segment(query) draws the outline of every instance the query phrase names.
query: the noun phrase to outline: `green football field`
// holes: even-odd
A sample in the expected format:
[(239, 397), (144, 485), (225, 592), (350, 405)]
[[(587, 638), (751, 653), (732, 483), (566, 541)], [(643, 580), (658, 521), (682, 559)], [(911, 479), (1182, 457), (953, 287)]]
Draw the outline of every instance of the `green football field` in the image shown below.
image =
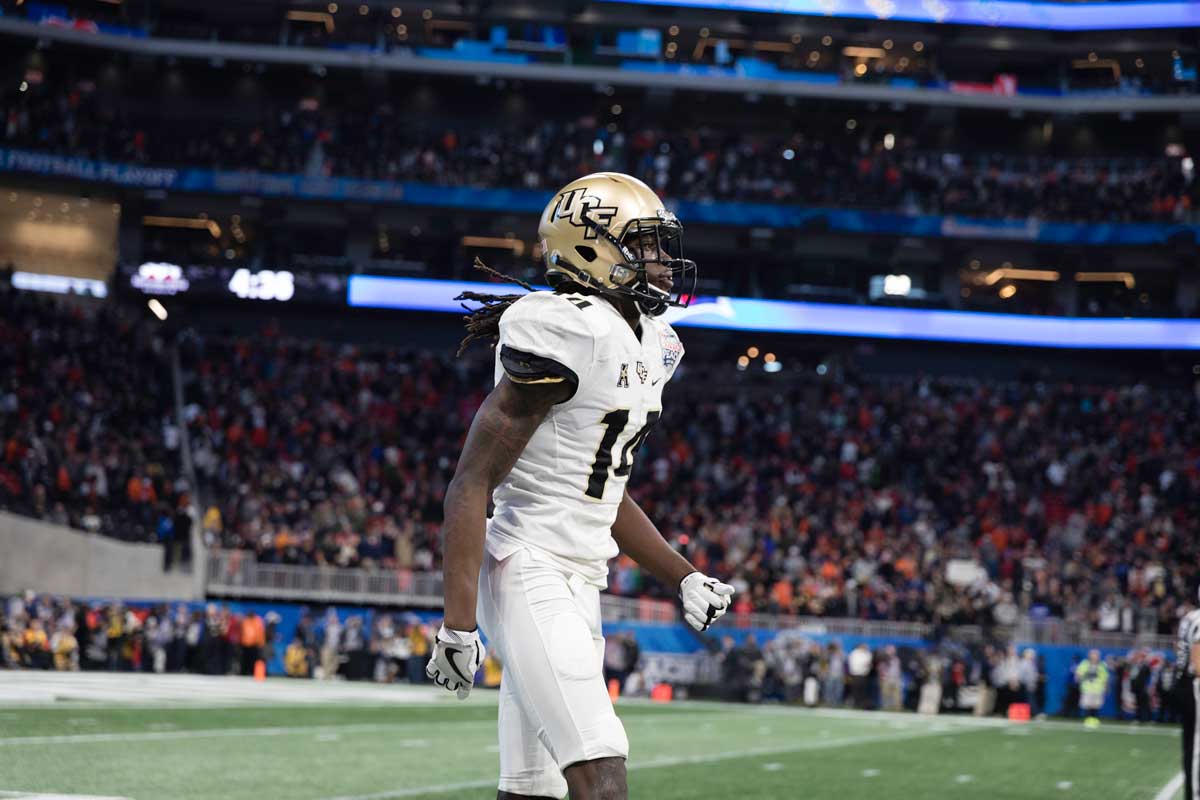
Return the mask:
[[(221, 799), (360, 800), (394, 798), (493, 798), (497, 763), (494, 693), (479, 691), (466, 704), (404, 687), (378, 687), (379, 702), (370, 695), (322, 696), (324, 686), (271, 680), (305, 702), (277, 702), (267, 690), (259, 701), (249, 688), (231, 696), (188, 685), (180, 698), (158, 699), (133, 686), (122, 696), (95, 690), (99, 700), (53, 690), (53, 702), (31, 693), (26, 703), (0, 692), (0, 797), (52, 797), (77, 796), (155, 800)], [(1060, 798), (1175, 798), (1180, 745), (1177, 729), (1107, 724), (1094, 731), (1068, 721), (1011, 725), (1000, 721), (680, 702), (664, 705), (625, 701), (618, 706), (631, 742), (629, 786), (635, 798)], [(13, 673), (0, 673), (0, 690)]]

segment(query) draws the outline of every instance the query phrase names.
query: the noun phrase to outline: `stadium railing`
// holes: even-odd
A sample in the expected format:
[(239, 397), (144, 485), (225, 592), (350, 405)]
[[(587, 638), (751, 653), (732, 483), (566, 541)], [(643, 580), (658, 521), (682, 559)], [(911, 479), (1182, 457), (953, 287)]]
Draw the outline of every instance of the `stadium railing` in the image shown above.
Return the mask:
[(440, 606), (442, 601), (442, 575), (437, 573), (402, 570), (373, 570), (319, 566), (304, 566), (257, 563), (253, 552), (238, 550), (211, 550), (207, 557), (206, 594), (234, 598), (255, 598), (306, 601), (311, 602), (427, 606)]
[[(442, 602), (442, 573), (258, 563), (252, 551), (213, 549), (207, 556), (206, 585), (207, 595), (239, 599), (267, 599), (367, 605), (438, 607)], [(1009, 628), (997, 626), (988, 631), (977, 625), (958, 625), (939, 630), (929, 623), (795, 616), (755, 613), (729, 615), (715, 634), (752, 629), (778, 631), (787, 630), (803, 634), (870, 637), (900, 641), (928, 641), (941, 635), (966, 644), (995, 637), (1027, 644), (1050, 644), (1086, 647), (1171, 650), (1171, 636), (1096, 631), (1083, 624), (1059, 619), (1034, 620), (1026, 619)], [(604, 621), (675, 624), (680, 620), (675, 604), (669, 601), (601, 595)]]

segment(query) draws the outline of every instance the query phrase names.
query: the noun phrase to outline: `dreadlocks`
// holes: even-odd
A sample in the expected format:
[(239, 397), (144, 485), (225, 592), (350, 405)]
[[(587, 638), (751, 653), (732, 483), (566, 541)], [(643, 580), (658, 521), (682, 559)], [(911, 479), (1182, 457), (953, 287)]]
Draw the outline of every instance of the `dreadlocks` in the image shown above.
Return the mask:
[[(509, 307), (524, 295), (517, 294), (503, 295), (483, 294), (475, 292), (464, 292), (454, 299), (460, 301), (472, 301), (485, 304), (475, 309), (462, 305), (469, 313), (463, 317), (468, 334), (461, 342), (456, 357), (461, 356), (474, 341), (481, 340), (496, 341), (499, 336), (499, 319)], [(528, 292), (535, 291), (534, 287), (521, 279), (507, 275), (489, 267), (476, 256), (473, 267), (503, 281), (519, 285)]]

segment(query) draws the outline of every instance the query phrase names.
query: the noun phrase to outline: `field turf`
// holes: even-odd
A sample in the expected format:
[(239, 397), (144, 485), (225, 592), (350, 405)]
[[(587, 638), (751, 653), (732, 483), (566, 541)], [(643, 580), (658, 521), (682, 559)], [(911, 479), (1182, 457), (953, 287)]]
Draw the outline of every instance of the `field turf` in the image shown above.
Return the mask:
[[(10, 681), (23, 673), (0, 672), (0, 797), (86, 796), (140, 800), (264, 800), (384, 800), (388, 798), (493, 798), (497, 766), (494, 693), (479, 691), (466, 704), (410, 687), (371, 687), (345, 697), (333, 685), (270, 680), (257, 686), (240, 679), (198, 679), (167, 695), (155, 695), (153, 679), (112, 676), (117, 683), (89, 684), (70, 692), (33, 690)], [(702, 798), (1085, 798), (1164, 800), (1173, 796), (1179, 749), (1178, 729), (1107, 724), (1094, 731), (1069, 722), (1011, 725), (1000, 721), (695, 703), (658, 705), (629, 701), (617, 705), (631, 740), (630, 796), (660, 800)]]

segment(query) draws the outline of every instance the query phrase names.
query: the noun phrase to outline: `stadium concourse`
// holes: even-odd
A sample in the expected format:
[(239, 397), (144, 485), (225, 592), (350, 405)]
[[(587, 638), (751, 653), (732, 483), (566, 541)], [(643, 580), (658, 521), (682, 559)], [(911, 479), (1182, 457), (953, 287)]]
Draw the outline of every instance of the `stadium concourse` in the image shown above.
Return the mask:
[[(235, 800), (282, 796), (302, 800), (470, 799), (494, 796), (496, 694), (482, 689), (462, 704), (432, 689), (190, 676), (53, 674), (6, 673), (0, 687), (0, 797), (84, 800), (163, 797), (164, 787), (178, 800), (219, 797)], [(799, 787), (814, 800), (875, 795), (934, 798), (987, 797), (1038, 798), (1102, 797), (1117, 800), (1169, 800), (1176, 791), (1177, 740), (1170, 729), (1109, 725), (1093, 730), (1058, 722), (1009, 723), (1001, 720), (756, 707), (697, 702), (665, 704), (623, 699), (617, 707), (631, 738), (630, 786), (633, 796), (682, 800), (723, 794), (772, 800), (795, 797)], [(453, 742), (454, 759), (440, 757)]]

